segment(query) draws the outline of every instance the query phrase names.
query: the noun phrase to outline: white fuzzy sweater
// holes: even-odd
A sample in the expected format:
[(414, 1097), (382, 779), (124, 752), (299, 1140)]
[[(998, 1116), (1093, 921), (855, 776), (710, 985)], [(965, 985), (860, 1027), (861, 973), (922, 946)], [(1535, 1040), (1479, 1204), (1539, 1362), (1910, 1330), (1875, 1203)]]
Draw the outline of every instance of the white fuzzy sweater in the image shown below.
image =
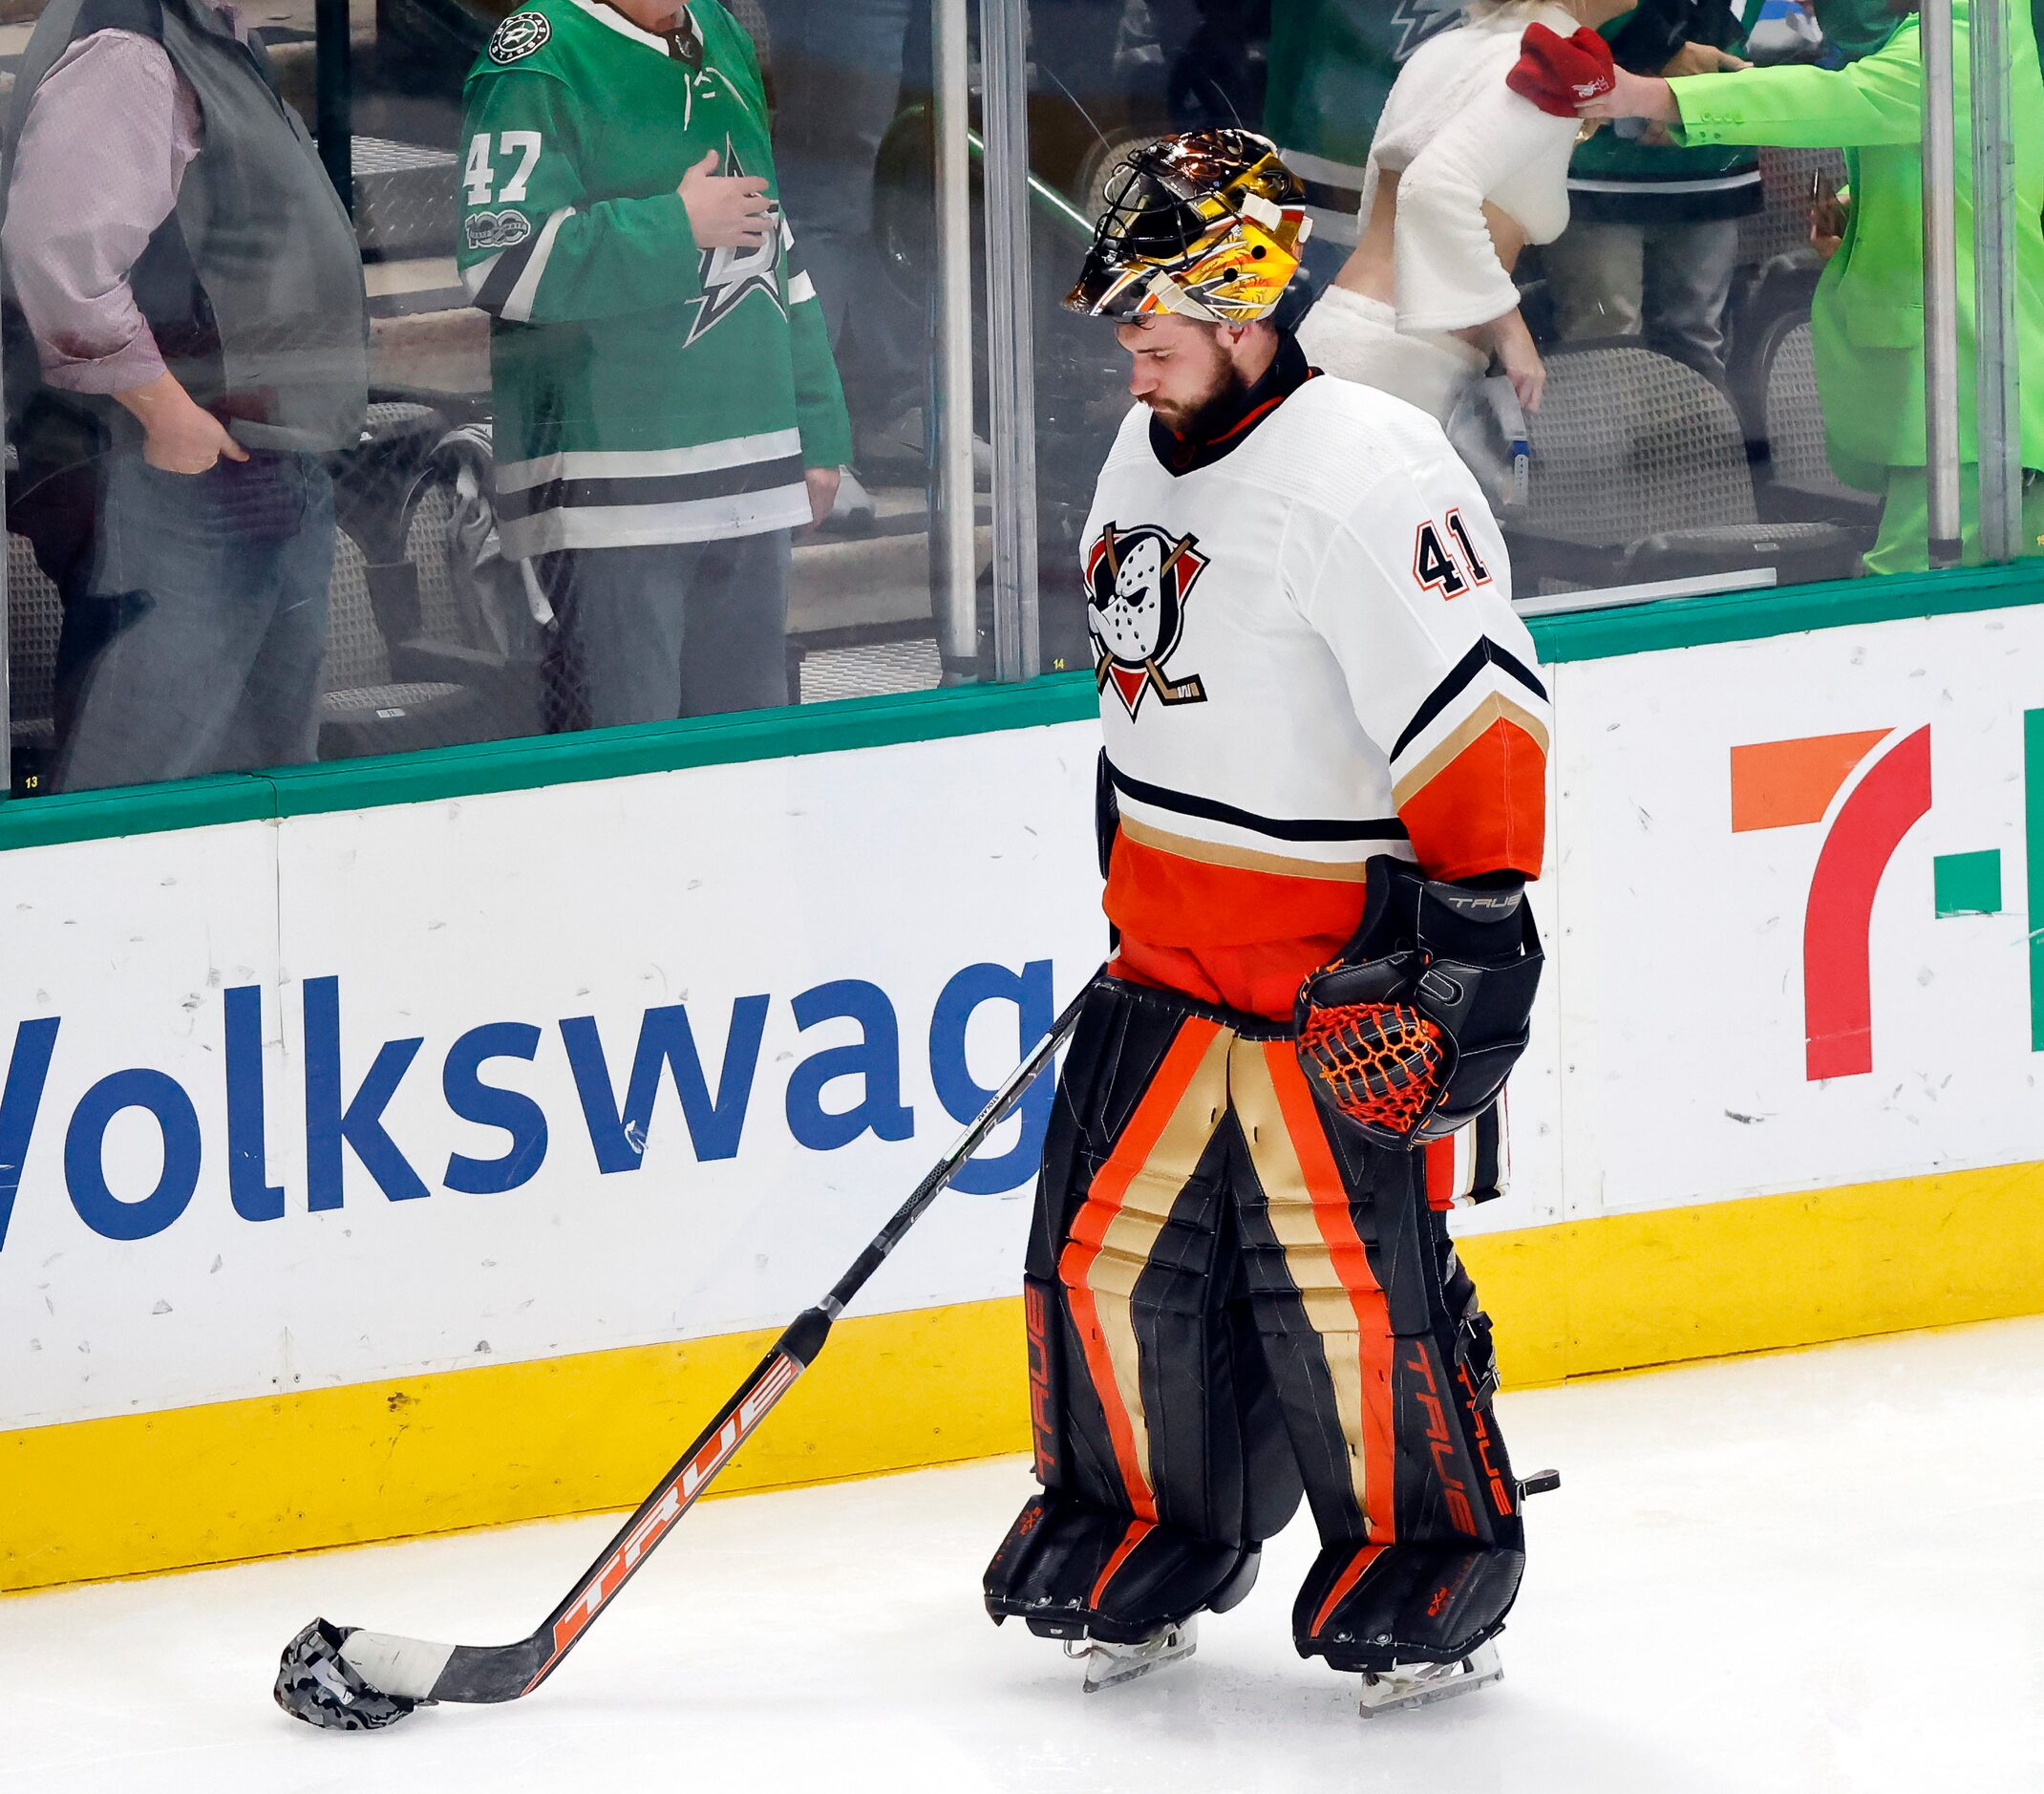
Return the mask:
[(1482, 213), (1486, 200), (1513, 218), (1533, 244), (1551, 242), (1568, 224), (1567, 167), (1580, 131), (1577, 119), (1548, 115), (1504, 85), (1527, 26), (1537, 20), (1565, 38), (1580, 22), (1561, 6), (1542, 3), (1473, 19), (1424, 43), (1405, 64), (1390, 95), (1373, 139), (1363, 184), (1360, 216), (1366, 228), (1383, 171), (1399, 174), (1395, 256), (1397, 321), (1400, 331), (1436, 333), (1487, 323), (1517, 307), (1517, 288), (1497, 255)]

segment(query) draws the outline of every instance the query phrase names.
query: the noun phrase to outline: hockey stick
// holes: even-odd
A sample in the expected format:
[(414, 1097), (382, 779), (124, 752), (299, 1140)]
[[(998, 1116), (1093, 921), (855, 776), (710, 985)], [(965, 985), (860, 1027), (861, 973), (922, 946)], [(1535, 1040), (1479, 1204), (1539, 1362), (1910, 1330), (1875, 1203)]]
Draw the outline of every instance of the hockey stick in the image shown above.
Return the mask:
[(387, 1726), (422, 1704), (445, 1700), (486, 1703), (519, 1699), (543, 1682), (822, 1349), (835, 1320), (1045, 1067), (1075, 1028), (1091, 986), (1091, 979), (1003, 1084), (945, 1157), (929, 1172), (822, 1300), (800, 1313), (535, 1633), (519, 1642), (494, 1647), (451, 1646), (315, 1621), (285, 1647), (274, 1693), (278, 1704), (294, 1717), (329, 1729), (366, 1730)]

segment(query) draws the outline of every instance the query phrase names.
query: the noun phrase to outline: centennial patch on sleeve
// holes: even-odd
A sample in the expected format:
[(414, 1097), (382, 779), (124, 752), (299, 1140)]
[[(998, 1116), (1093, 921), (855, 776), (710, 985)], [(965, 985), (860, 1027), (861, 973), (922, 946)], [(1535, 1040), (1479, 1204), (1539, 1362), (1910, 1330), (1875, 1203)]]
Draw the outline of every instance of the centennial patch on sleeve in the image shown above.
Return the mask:
[(516, 210), (506, 209), (500, 212), (482, 211), (470, 214), (465, 221), (466, 246), (472, 250), (509, 248), (524, 241), (532, 234), (528, 219)]
[(512, 63), (537, 51), (548, 41), (551, 33), (550, 24), (544, 15), (536, 11), (524, 11), (511, 14), (500, 23), (488, 43), (488, 54), (492, 61), (500, 65)]

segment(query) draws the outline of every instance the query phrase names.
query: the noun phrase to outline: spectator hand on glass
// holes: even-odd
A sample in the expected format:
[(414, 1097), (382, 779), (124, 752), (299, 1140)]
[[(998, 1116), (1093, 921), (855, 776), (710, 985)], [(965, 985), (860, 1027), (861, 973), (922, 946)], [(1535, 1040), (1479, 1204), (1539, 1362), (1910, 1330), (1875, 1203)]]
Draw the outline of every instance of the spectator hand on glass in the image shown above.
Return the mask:
[(1665, 124), (1679, 123), (1680, 114), (1667, 78), (1635, 75), (1620, 66), (1614, 69), (1612, 91), (1583, 102), (1577, 108), (1579, 117), (1589, 118), (1612, 118), (1638, 117)]
[(695, 241), (701, 248), (756, 248), (764, 243), (774, 224), (765, 178), (715, 174), (721, 158), (712, 150), (687, 171), (676, 190), (684, 203)]

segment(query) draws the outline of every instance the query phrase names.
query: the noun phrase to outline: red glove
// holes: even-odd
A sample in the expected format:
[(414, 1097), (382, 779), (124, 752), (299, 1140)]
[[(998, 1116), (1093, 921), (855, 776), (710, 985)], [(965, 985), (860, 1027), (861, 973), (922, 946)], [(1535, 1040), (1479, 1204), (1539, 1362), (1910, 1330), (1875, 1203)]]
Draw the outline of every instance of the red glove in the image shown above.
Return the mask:
[(1522, 42), (1522, 56), (1506, 76), (1507, 86), (1549, 115), (1574, 118), (1581, 103), (1611, 92), (1615, 86), (1614, 60), (1608, 42), (1586, 26), (1565, 39), (1543, 24), (1535, 23), (1527, 27)]

